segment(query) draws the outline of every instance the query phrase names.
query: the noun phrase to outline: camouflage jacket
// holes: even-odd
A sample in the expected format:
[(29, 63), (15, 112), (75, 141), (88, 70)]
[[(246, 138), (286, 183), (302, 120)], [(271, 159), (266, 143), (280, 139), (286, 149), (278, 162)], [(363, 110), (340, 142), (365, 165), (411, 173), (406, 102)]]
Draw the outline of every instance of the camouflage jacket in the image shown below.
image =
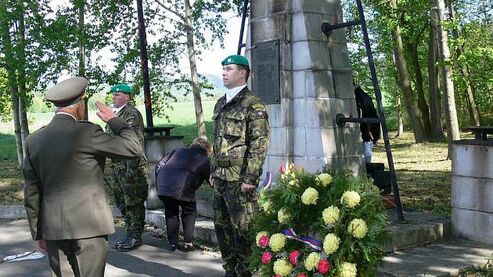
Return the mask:
[(237, 181), (257, 185), (258, 179), (262, 172), (262, 167), (267, 153), (269, 129), (268, 117), (265, 105), (246, 87), (227, 104), (225, 96), (221, 97), (215, 105), (213, 117), (214, 123), (214, 157), (212, 161), (212, 176), (230, 182)]
[[(143, 118), (140, 112), (134, 106), (128, 103), (117, 114), (117, 116), (127, 122), (135, 132), (139, 139), (142, 149), (144, 149), (144, 127)], [(120, 160), (112, 159), (112, 165), (113, 167), (117, 166), (121, 169), (125, 169), (125, 171), (130, 173), (130, 175), (135, 175), (137, 171), (141, 171), (145, 168), (147, 168), (147, 160), (145, 156), (145, 152), (143, 151), (140, 157), (135, 159), (129, 160)], [(107, 124), (106, 128), (106, 132), (112, 134), (111, 128), (110, 130)]]

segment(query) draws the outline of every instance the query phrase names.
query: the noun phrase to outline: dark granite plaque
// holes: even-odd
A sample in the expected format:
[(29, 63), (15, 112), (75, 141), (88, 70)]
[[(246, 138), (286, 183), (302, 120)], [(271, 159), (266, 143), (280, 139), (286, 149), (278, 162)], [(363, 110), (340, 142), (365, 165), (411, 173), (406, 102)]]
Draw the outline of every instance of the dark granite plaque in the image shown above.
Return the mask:
[(252, 70), (253, 74), (252, 79), (253, 92), (266, 104), (280, 104), (280, 76), (279, 69), (280, 65), (279, 56), (279, 40), (257, 43), (252, 49)]

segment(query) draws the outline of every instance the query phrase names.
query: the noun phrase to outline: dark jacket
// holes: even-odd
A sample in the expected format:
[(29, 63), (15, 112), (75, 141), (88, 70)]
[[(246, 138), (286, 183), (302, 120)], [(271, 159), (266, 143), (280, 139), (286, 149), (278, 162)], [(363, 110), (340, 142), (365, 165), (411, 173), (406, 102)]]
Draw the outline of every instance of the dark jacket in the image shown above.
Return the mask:
[[(378, 115), (374, 105), (372, 99), (368, 94), (364, 92), (362, 88), (358, 86), (355, 89), (355, 95), (358, 111), (359, 117), (364, 118), (378, 118)], [(361, 123), (360, 126), (362, 140), (366, 142), (373, 141), (374, 143), (380, 139), (380, 123)]]
[(210, 173), (210, 164), (206, 150), (199, 146), (193, 146), (189, 148), (179, 148), (174, 150), (161, 159), (157, 165), (155, 170), (157, 191), (159, 196), (167, 196), (181, 201), (190, 202), (195, 201), (195, 193), (204, 181), (208, 181)]
[(57, 114), (49, 124), (28, 136), (26, 140), (26, 156), (24, 162), (23, 173), (25, 181), (24, 196), (24, 202), (33, 239), (59, 240), (87, 238), (109, 234), (114, 232), (113, 218), (106, 196), (103, 175), (103, 169), (106, 157), (123, 159), (136, 158), (142, 153), (142, 148), (135, 133), (125, 122), (118, 118), (111, 119), (108, 123), (115, 135), (110, 135), (104, 132), (100, 126), (90, 123), (77, 121), (69, 115)]

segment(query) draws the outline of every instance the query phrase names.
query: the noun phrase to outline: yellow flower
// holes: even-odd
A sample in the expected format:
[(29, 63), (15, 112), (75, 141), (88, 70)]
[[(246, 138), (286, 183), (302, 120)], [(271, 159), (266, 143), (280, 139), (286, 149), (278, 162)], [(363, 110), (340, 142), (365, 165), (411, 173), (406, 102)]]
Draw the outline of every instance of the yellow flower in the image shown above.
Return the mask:
[(262, 208), (264, 211), (265, 212), (268, 214), (272, 213), (271, 212), (272, 205), (271, 201), (268, 200), (264, 202), (263, 201)]
[(337, 251), (339, 247), (340, 241), (340, 240), (335, 234), (331, 233), (330, 233), (328, 234), (327, 234), (324, 240), (323, 245), (324, 250), (327, 254), (331, 254)]
[(297, 187), (299, 182), (298, 181), (297, 179), (292, 179), (294, 180), (290, 180), (288, 183), (288, 186), (291, 187)]
[(316, 252), (311, 252), (305, 260), (304, 267), (309, 271), (316, 270), (319, 262), (320, 260), (320, 254)]
[(257, 246), (259, 246), (260, 248), (259, 241), (262, 236), (268, 236), (268, 233), (265, 231), (260, 231), (262, 232), (258, 232), (256, 236), (256, 242)]
[(357, 275), (357, 271), (356, 264), (354, 263), (343, 262), (340, 266), (339, 269), (339, 277), (356, 277)]
[(278, 221), (281, 223), (285, 223), (290, 219), (290, 215), (289, 214), (286, 210), (287, 209), (283, 208), (282, 209), (278, 211)]
[(317, 181), (324, 187), (328, 186), (332, 181), (332, 176), (330, 174), (326, 173), (322, 173), (317, 176)]
[(354, 237), (360, 239), (365, 237), (367, 233), (367, 229), (368, 230), (366, 222), (364, 220), (357, 218), (351, 221), (348, 226), (348, 232)]
[(345, 191), (341, 198), (341, 204), (349, 208), (352, 208), (358, 205), (360, 201), (360, 196), (357, 192), (353, 191)]
[(274, 262), (273, 269), (276, 274), (280, 276), (287, 276), (291, 273), (292, 269), (292, 268), (291, 264), (287, 261), (282, 259), (279, 259)]
[(279, 252), (284, 246), (286, 242), (286, 236), (280, 233), (276, 233), (271, 236), (269, 243), (269, 245), (273, 252)]
[(339, 219), (340, 215), (340, 210), (335, 206), (331, 206), (325, 209), (324, 209), (322, 214), (325, 224), (332, 224), (336, 223)]
[(303, 204), (308, 205), (316, 204), (319, 196), (319, 194), (317, 190), (311, 187), (308, 187), (304, 192), (301, 197), (301, 200)]

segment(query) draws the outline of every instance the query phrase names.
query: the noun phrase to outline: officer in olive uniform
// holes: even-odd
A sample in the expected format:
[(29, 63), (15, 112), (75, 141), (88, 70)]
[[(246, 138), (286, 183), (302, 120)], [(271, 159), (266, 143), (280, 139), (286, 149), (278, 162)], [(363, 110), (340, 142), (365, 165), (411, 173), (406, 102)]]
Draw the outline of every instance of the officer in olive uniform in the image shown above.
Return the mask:
[(268, 118), (265, 105), (247, 87), (246, 83), (250, 73), (248, 60), (244, 57), (239, 55), (232, 55), (222, 61), (223, 69), (223, 83), (228, 89), (225, 95), (219, 99), (214, 109), (214, 148), (212, 178), (214, 189), (214, 196), (213, 205), (215, 230), (224, 262), (225, 276), (251, 276), (246, 260), (249, 255), (252, 240), (247, 234), (251, 221), (258, 211), (257, 192), (256, 188), (267, 151), (269, 127)]
[[(142, 241), (141, 236), (143, 232), (145, 223), (145, 208), (144, 203), (147, 197), (148, 190), (147, 179), (147, 161), (143, 150), (140, 157), (130, 160), (111, 159), (110, 168), (112, 177), (109, 183), (111, 193), (117, 206), (121, 211), (124, 217), (125, 224), (126, 236), (123, 240), (115, 244), (115, 248), (120, 251), (130, 251), (142, 245)], [(131, 87), (126, 84), (117, 84), (111, 88), (113, 106), (113, 110), (117, 116), (129, 124), (139, 138), (140, 144), (144, 150), (144, 127), (142, 115), (131, 103), (129, 103), (132, 91)], [(111, 129), (107, 128), (107, 132), (111, 133)]]
[(99, 110), (98, 115), (111, 128), (113, 135), (106, 134), (99, 125), (82, 121), (86, 107), (82, 97), (89, 82), (83, 77), (74, 77), (61, 82), (48, 90), (45, 97), (57, 107), (55, 116), (49, 124), (28, 136), (26, 140), (26, 155), (23, 167), (23, 173), (25, 181), (24, 194), (24, 202), (33, 239), (38, 241), (40, 248), (48, 253), (49, 261), (53, 274), (57, 276), (84, 276), (89, 277), (104, 276), (108, 249), (107, 236), (115, 231), (112, 214), (106, 197), (103, 173), (106, 157), (127, 159), (139, 157), (142, 151), (138, 138), (128, 124), (117, 117), (110, 108), (99, 102), (95, 103)]

